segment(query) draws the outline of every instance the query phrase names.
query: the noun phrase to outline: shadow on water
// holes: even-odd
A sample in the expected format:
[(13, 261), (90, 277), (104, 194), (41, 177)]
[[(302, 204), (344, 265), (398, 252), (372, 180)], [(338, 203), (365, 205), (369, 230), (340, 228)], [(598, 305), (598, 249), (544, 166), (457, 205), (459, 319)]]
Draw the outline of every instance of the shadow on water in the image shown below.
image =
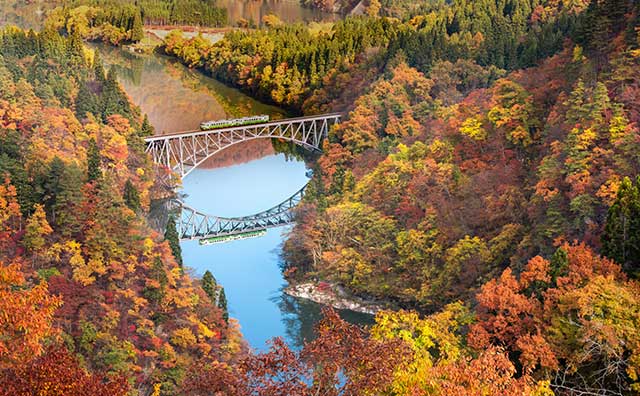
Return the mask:
[[(315, 326), (322, 317), (323, 306), (312, 301), (293, 297), (286, 294), (282, 290), (281, 295), (272, 297), (271, 301), (275, 303), (283, 313), (282, 321), (285, 326), (286, 338), (290, 346), (296, 349), (301, 349), (305, 342), (311, 341), (316, 337), (315, 330)], [(342, 319), (350, 323), (362, 326), (370, 326), (375, 323), (373, 315), (344, 310), (337, 310)]]

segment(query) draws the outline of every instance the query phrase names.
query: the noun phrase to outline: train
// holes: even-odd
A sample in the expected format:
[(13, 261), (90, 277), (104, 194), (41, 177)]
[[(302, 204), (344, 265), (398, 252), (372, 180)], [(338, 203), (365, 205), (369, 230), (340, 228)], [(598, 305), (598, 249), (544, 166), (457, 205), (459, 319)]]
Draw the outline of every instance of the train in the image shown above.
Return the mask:
[(257, 238), (266, 235), (267, 231), (266, 229), (258, 229), (260, 230), (251, 231), (243, 233), (230, 235), (218, 236), (202, 239), (199, 242), (200, 245), (207, 245), (223, 243), (238, 240), (253, 238)]
[(240, 126), (258, 124), (269, 122), (270, 118), (268, 115), (257, 115), (259, 116), (241, 117), (243, 118), (209, 121), (201, 122), (200, 127), (202, 131), (213, 130), (223, 128)]

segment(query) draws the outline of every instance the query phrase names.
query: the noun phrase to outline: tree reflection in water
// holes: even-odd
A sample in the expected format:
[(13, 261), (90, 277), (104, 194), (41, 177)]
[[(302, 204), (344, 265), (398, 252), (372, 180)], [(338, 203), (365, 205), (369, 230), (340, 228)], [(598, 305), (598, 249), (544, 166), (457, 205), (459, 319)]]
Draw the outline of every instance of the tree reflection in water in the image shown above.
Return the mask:
[[(284, 323), (286, 331), (286, 340), (290, 347), (297, 349), (301, 349), (304, 343), (314, 339), (315, 335), (314, 328), (317, 322), (321, 319), (323, 306), (309, 300), (292, 297), (283, 292), (278, 296), (273, 297), (272, 301), (277, 304), (282, 313), (282, 322)], [(374, 317), (371, 315), (345, 310), (339, 310), (340, 317), (350, 323), (366, 326), (374, 325)]]

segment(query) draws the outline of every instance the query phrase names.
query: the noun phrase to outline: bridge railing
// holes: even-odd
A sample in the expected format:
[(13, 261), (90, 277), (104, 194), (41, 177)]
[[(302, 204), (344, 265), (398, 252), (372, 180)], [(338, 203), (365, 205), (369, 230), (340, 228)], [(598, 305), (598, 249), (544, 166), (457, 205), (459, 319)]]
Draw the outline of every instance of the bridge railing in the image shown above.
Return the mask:
[(235, 131), (248, 128), (252, 129), (257, 128), (291, 124), (306, 121), (338, 120), (342, 117), (342, 113), (330, 113), (323, 115), (299, 117), (275, 120), (264, 123), (230, 127), (208, 130), (190, 130), (166, 134), (150, 136), (145, 138), (145, 142), (150, 143), (152, 142), (163, 141), (170, 139), (189, 136), (199, 136), (211, 134), (218, 134)]

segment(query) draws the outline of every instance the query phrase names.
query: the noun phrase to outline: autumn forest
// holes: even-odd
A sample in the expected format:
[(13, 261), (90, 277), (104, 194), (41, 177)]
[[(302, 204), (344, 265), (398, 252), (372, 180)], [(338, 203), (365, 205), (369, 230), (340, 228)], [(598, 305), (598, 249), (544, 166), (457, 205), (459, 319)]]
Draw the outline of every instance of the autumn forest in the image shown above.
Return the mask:
[[(175, 395), (198, 396), (469, 396), (473, 395), (572, 396), (640, 396), (640, 2), (632, 0), (530, 0), (302, 1), (304, 7), (339, 14), (337, 21), (286, 23), (272, 13), (257, 21), (231, 21), (225, 8), (213, 0), (82, 0), (18, 1), (10, 9), (22, 19), (35, 16), (31, 6), (42, 7), (38, 30), (6, 23), (0, 31), (0, 396), (148, 396)], [(369, 327), (349, 323), (328, 306), (315, 327), (315, 337), (298, 349), (275, 337), (265, 352), (249, 348), (214, 272), (197, 275), (183, 261), (175, 213), (160, 227), (149, 219), (153, 207), (175, 197), (177, 184), (169, 168), (156, 165), (145, 151), (145, 137), (157, 134), (152, 124), (119, 83), (117, 71), (103, 62), (95, 43), (163, 56), (295, 116), (342, 112), (342, 122), (330, 129), (319, 156), (306, 158), (311, 179), (280, 250), (282, 274), (290, 284), (312, 283), (338, 286), (352, 296), (384, 306)], [(194, 26), (221, 35), (192, 34)], [(150, 27), (165, 29), (166, 35), (155, 36)], [(289, 147), (275, 140), (274, 151)]]

